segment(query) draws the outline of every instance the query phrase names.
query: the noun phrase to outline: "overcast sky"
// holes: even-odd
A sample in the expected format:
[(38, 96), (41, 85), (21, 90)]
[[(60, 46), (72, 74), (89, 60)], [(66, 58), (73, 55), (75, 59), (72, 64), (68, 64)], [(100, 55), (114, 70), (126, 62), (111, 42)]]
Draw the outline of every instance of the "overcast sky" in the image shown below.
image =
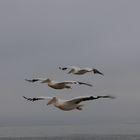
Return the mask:
[[(102, 133), (106, 132), (107, 127), (109, 132), (113, 126), (115, 132), (133, 132), (135, 133), (140, 131), (140, 92), (139, 94), (140, 85), (140, 15), (139, 0), (68, 0), (1, 0), (0, 3), (0, 85), (0, 122), (1, 130), (0, 135), (5, 135), (4, 127), (22, 126), (26, 127), (39, 126), (57, 126), (62, 125), (71, 126), (74, 131), (83, 132), (79, 125), (87, 125), (86, 132), (93, 133), (89, 126), (95, 127), (95, 132), (98, 130)], [(22, 96), (32, 97), (41, 96), (55, 96), (68, 99), (78, 96), (87, 95), (104, 95), (107, 94), (117, 96), (117, 100), (102, 100), (86, 102), (82, 111), (78, 111), (64, 112), (52, 106), (46, 106), (46, 102), (42, 102), (30, 103), (24, 100)], [(73, 86), (73, 88), (68, 90), (66, 89), (57, 91), (42, 84), (30, 84), (23, 80), (26, 78), (34, 78), (37, 77), (50, 78), (56, 80), (78, 80), (84, 82), (88, 82), (94, 85), (93, 87), (79, 86)], [(82, 76), (69, 75), (57, 68), (60, 66), (66, 66), (69, 65), (98, 68), (105, 76), (95, 75), (89, 73)], [(39, 129), (44, 132), (45, 129)]]

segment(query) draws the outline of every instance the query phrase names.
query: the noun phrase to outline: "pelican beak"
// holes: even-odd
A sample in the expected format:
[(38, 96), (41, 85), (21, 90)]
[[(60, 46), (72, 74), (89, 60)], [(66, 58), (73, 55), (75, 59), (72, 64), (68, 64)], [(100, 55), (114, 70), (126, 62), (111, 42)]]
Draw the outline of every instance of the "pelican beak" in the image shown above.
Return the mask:
[(47, 83), (48, 81), (48, 79), (41, 81), (41, 83)]
[(46, 83), (46, 80), (45, 80), (40, 83)]
[(47, 105), (48, 105), (52, 104), (53, 100), (54, 99), (52, 99), (48, 101)]
[(55, 99), (54, 97), (48, 101), (47, 105), (50, 105), (54, 103)]

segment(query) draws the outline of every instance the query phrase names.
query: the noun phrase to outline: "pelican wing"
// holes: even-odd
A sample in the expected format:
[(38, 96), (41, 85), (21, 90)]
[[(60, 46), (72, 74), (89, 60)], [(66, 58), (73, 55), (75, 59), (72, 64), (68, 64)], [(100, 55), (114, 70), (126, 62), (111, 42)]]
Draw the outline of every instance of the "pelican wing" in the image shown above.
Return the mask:
[(32, 83), (39, 81), (43, 81), (47, 79), (39, 78), (34, 78), (32, 79), (26, 79), (24, 80)]
[(98, 70), (93, 68), (94, 75), (95, 74), (99, 74), (104, 76), (104, 74)]
[(77, 84), (77, 81), (60, 81), (62, 82), (58, 82), (56, 83), (65, 84)]
[(101, 98), (107, 98), (114, 99), (115, 97), (114, 96), (106, 95), (104, 96), (94, 96), (96, 97), (92, 96), (84, 96), (73, 98), (72, 100), (66, 101), (70, 103), (78, 104), (83, 101), (95, 100)]
[(64, 67), (60, 67), (58, 68), (62, 70), (73, 69), (81, 69), (79, 67), (73, 66), (68, 66)]
[(77, 83), (81, 85), (82, 84), (92, 87), (94, 85), (87, 83), (77, 81), (79, 82)]
[(88, 83), (81, 82), (77, 81), (63, 81), (61, 82), (57, 82), (60, 84), (76, 84), (83, 85), (81, 84), (89, 86), (94, 86)]
[(32, 102), (39, 100), (49, 100), (53, 98), (51, 97), (38, 97), (30, 98), (23, 96), (23, 98), (29, 101), (33, 101)]

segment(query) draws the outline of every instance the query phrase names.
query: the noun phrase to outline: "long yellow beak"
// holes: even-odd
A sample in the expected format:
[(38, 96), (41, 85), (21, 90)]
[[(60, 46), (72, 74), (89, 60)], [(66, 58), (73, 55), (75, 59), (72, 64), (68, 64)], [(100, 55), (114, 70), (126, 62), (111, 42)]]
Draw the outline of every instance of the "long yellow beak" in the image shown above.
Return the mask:
[(45, 80), (40, 83), (47, 83), (48, 81), (49, 80)]
[(47, 104), (48, 105), (52, 104), (54, 100), (53, 98), (49, 100)]

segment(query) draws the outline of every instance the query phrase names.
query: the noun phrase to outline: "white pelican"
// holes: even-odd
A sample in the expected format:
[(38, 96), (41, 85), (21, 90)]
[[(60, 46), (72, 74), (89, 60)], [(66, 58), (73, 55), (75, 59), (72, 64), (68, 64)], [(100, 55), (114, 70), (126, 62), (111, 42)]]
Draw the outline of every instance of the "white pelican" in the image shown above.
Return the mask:
[(94, 96), (96, 97), (92, 96), (83, 96), (74, 98), (70, 100), (65, 100), (59, 99), (56, 97), (42, 97), (28, 98), (24, 96), (22, 97), (29, 101), (33, 101), (32, 102), (39, 100), (49, 100), (47, 104), (48, 105), (52, 104), (56, 107), (62, 110), (66, 111), (75, 110), (73, 109), (82, 110), (82, 106), (84, 105), (80, 104), (83, 100), (84, 101), (95, 100), (101, 98), (108, 98), (112, 99), (116, 98), (114, 96), (106, 95), (104, 96)]
[(81, 84), (89, 86), (93, 86), (90, 84), (77, 81), (58, 81), (50, 80), (49, 78), (47, 79), (36, 78), (34, 79), (25, 79), (26, 81), (34, 83), (35, 82), (40, 81), (42, 83), (47, 83), (48, 86), (52, 88), (57, 89), (71, 88), (72, 87), (67, 84), (80, 84), (81, 86)]
[(68, 74), (72, 73), (73, 74), (78, 75), (82, 75), (88, 72), (93, 72), (94, 74), (98, 74), (103, 75), (103, 73), (102, 73), (96, 69), (92, 68), (82, 68), (73, 66), (70, 66), (66, 67), (59, 67), (59, 69), (64, 70), (70, 69), (69, 70)]

